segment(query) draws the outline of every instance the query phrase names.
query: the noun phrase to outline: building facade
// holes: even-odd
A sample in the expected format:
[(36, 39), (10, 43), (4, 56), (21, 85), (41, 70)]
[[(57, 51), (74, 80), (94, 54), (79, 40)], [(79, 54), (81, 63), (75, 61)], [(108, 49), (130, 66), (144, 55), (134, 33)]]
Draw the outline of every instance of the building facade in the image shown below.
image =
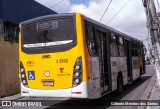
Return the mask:
[(4, 35), (1, 36), (3, 37), (5, 41), (18, 42), (18, 33), (17, 29), (19, 25), (19, 23), (24, 21), (30, 19), (41, 16), (52, 14), (57, 14), (54, 11), (44, 6), (33, 0), (0, 0), (0, 23), (1, 21), (0, 26), (0, 33)]
[(19, 55), (18, 48), (18, 31), (19, 23), (24, 21), (30, 19), (41, 16), (52, 14), (56, 14), (57, 13), (40, 4), (33, 0), (0, 0), (0, 97), (1, 97), (14, 94), (17, 93), (19, 93), (20, 89), (19, 74), (18, 66), (19, 68), (19, 58), (18, 53)]
[(150, 56), (154, 56), (155, 60), (159, 66), (160, 64), (160, 17), (158, 17), (156, 13), (157, 13), (156, 10), (155, 4), (154, 0), (142, 0), (143, 4), (143, 5), (145, 9), (147, 20), (147, 27), (150, 35), (149, 35), (150, 37), (149, 38), (151, 41), (152, 46), (150, 52), (151, 50)]

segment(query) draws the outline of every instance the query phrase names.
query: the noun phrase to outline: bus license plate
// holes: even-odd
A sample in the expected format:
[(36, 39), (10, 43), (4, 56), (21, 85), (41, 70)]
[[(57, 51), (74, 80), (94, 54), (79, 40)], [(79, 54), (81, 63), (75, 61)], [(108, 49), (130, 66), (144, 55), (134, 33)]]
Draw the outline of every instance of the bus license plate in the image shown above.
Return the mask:
[(54, 82), (52, 81), (43, 81), (43, 86), (54, 86)]

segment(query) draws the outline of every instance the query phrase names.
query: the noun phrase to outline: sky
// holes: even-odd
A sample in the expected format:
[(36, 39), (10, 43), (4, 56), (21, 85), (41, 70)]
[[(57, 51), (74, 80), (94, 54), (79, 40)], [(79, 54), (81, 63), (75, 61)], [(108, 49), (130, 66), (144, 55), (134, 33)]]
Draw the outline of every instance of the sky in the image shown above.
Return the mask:
[[(146, 39), (148, 36), (148, 31), (146, 25), (147, 20), (146, 19), (145, 11), (143, 5), (142, 0), (112, 0), (111, 4), (110, 5), (101, 22), (102, 23), (113, 28), (118, 30), (124, 33), (132, 36), (145, 42), (144, 43), (146, 46), (147, 44), (147, 40), (143, 40)], [(85, 15), (86, 16), (91, 18), (97, 21), (99, 21), (108, 5), (110, 1), (111, 0), (34, 0), (49, 8), (57, 12), (58, 13), (70, 13), (79, 12)], [(128, 3), (125, 6), (113, 20), (110, 19), (123, 7), (126, 2)]]

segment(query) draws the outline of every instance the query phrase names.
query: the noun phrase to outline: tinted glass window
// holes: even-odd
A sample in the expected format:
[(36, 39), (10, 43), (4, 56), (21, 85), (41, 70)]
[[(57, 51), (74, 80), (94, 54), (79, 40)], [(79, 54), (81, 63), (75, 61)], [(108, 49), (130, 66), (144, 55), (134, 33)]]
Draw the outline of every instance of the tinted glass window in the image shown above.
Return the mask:
[(123, 43), (123, 37), (119, 36), (119, 44), (122, 45), (123, 45), (124, 41)]
[(92, 39), (93, 41), (94, 37), (93, 28), (91, 25), (87, 24), (86, 25), (86, 31), (87, 39)]
[(85, 22), (85, 33), (87, 41), (87, 45), (90, 56), (95, 57), (93, 56), (97, 56), (97, 52), (96, 43), (94, 35), (94, 27), (89, 24), (90, 23)]
[(117, 45), (113, 44), (110, 44), (110, 50), (111, 56), (118, 56), (118, 52)]
[(125, 53), (124, 46), (119, 46), (119, 56), (125, 56)]
[(54, 16), (54, 15), (50, 17), (39, 18), (28, 21), (22, 23), (22, 27), (20, 31), (21, 31), (22, 36), (21, 37), (22, 43), (21, 48), (22, 46), (22, 52), (29, 54), (33, 54), (48, 53), (52, 53), (66, 51), (76, 46), (77, 44), (76, 30), (75, 27), (76, 27), (75, 22), (75, 16), (73, 13), (72, 15), (68, 15), (66, 16), (60, 15)]
[(117, 38), (116, 40), (116, 35), (112, 33), (111, 34), (111, 43), (116, 44), (116, 42)]
[(23, 26), (22, 29), (22, 37), (23, 47), (29, 48), (36, 47), (53, 46), (67, 44), (73, 42), (74, 32), (74, 23), (72, 18), (64, 18), (66, 19), (62, 19), (46, 20), (29, 24)]

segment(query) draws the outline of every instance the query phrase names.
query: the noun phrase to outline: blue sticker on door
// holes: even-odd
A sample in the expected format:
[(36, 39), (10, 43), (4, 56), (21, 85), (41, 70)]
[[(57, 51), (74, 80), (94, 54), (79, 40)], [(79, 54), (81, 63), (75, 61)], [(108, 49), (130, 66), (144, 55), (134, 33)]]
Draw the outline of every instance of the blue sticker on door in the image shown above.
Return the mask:
[(28, 80), (35, 80), (35, 75), (34, 71), (28, 71)]

